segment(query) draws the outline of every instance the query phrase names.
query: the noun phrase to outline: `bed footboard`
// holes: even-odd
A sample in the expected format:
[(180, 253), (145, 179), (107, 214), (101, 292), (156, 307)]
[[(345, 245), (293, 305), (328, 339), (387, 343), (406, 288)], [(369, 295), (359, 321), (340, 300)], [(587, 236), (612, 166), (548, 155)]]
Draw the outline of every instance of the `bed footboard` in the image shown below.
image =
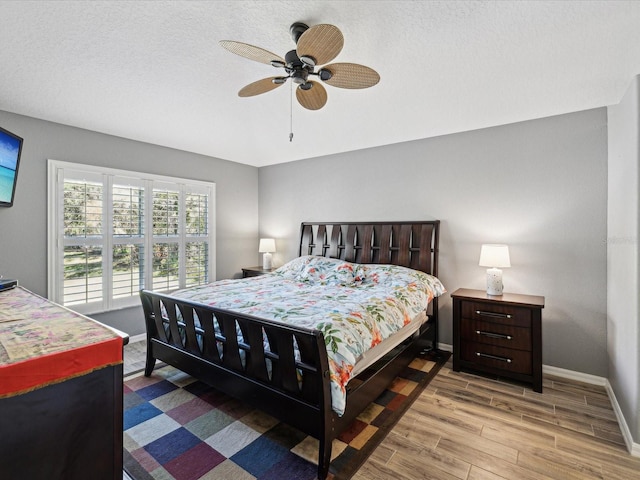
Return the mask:
[(320, 447), (318, 466), (319, 478), (324, 479), (328, 472), (331, 453), (332, 430), (328, 359), (324, 339), (320, 331), (301, 328), (203, 305), (142, 289), (140, 293), (145, 318), (147, 332), (147, 356), (145, 376), (152, 373), (157, 358), (201, 380), (226, 394), (233, 396), (319, 439)]

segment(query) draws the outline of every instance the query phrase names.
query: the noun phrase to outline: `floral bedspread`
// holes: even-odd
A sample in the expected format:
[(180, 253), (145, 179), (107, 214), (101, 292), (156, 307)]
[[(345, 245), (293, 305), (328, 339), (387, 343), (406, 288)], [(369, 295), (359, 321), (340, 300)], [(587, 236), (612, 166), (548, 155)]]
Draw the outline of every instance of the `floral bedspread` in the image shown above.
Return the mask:
[(225, 280), (172, 293), (173, 296), (208, 305), (323, 331), (328, 354), (331, 379), (332, 407), (340, 415), (344, 412), (346, 397), (345, 387), (358, 360), (366, 351), (397, 332), (423, 310), (433, 298), (444, 294), (445, 288), (437, 278), (422, 272), (399, 266), (354, 264), (340, 260), (313, 256), (304, 256), (295, 259), (268, 275), (232, 280)]

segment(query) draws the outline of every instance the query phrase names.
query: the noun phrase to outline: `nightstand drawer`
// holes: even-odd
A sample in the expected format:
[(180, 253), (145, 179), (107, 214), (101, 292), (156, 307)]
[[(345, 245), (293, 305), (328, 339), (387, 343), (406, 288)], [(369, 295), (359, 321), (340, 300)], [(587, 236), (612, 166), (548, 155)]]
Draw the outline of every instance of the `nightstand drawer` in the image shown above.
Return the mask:
[(526, 308), (521, 308), (508, 305), (491, 304), (480, 302), (462, 301), (462, 317), (470, 319), (496, 323), (500, 323), (520, 327), (531, 328), (531, 310)]
[(474, 320), (463, 319), (461, 323), (461, 336), (464, 341), (475, 342), (507, 348), (531, 351), (531, 329), (497, 323)]
[(530, 352), (493, 346), (475, 342), (465, 342), (462, 346), (461, 358), (465, 361), (472, 362), (476, 365), (500, 369), (511, 372), (529, 375), (532, 373), (532, 356)]

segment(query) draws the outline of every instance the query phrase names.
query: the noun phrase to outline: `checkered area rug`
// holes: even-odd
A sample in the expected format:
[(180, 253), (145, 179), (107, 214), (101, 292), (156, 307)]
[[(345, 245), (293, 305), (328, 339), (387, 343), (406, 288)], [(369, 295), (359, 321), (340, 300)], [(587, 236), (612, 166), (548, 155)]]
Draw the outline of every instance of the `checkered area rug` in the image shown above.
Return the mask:
[[(226, 479), (241, 480), (312, 480), (317, 478), (318, 441), (258, 410), (253, 409), (170, 366), (155, 369), (151, 377), (144, 377), (141, 372), (124, 379), (124, 463), (126, 472), (136, 480), (158, 479), (167, 480)], [(418, 356), (376, 401), (372, 402), (342, 435), (333, 441), (332, 458), (329, 479), (346, 480), (353, 475), (442, 366), (448, 355), (436, 362), (425, 356)]]

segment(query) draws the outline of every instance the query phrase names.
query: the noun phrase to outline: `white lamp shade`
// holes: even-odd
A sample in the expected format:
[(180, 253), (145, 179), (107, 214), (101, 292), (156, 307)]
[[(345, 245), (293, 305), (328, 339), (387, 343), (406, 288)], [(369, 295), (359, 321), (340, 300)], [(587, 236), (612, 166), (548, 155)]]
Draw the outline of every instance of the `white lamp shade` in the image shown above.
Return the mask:
[(271, 238), (262, 238), (264, 239), (260, 239), (259, 248), (259, 253), (269, 253), (274, 252), (276, 251), (275, 244), (275, 240)]
[(508, 245), (490, 244), (486, 244), (481, 246), (481, 251), (479, 263), (479, 266), (499, 268), (506, 268), (511, 267)]

